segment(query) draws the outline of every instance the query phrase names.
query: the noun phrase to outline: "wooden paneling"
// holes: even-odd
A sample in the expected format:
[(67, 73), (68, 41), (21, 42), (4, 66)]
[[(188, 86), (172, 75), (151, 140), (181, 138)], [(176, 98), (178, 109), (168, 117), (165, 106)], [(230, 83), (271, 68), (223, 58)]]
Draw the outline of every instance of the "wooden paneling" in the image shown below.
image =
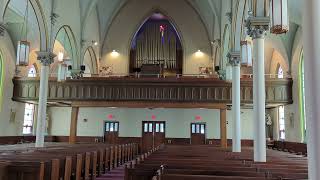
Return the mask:
[[(134, 102), (149, 103), (159, 103), (170, 106), (169, 103), (196, 105), (201, 107), (201, 104), (209, 105), (216, 104), (231, 104), (231, 83), (213, 78), (205, 78), (185, 77), (177, 78), (173, 77), (169, 78), (139, 78), (125, 77), (113, 78), (91, 77), (89, 78), (82, 78), (78, 80), (73, 80), (69, 79), (62, 83), (51, 78), (49, 81), (49, 87), (48, 102), (57, 105), (64, 105), (79, 104), (90, 105), (104, 106), (109, 103), (117, 102), (126, 103)], [(266, 102), (269, 104), (283, 104), (292, 103), (292, 79), (268, 79), (266, 82)], [(37, 102), (38, 98), (39, 84), (39, 78), (16, 78), (13, 80), (14, 86), (13, 100), (24, 102)], [(252, 90), (252, 79), (241, 79), (241, 103), (248, 104), (252, 104), (253, 91)]]

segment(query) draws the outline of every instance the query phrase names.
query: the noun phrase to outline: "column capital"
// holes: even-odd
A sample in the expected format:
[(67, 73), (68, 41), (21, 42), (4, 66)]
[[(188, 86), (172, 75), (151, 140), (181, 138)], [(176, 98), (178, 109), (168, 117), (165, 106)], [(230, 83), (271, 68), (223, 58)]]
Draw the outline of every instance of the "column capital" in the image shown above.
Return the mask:
[(5, 24), (2, 22), (0, 22), (0, 36), (4, 36), (6, 29)]
[(39, 60), (44, 66), (48, 66), (53, 63), (54, 59), (57, 56), (54, 53), (46, 51), (39, 51), (37, 52), (36, 52), (38, 56), (37, 55), (37, 60)]
[(229, 52), (227, 56), (229, 60), (229, 63), (233, 66), (239, 66), (240, 64), (240, 52), (238, 51), (233, 51)]
[(270, 24), (270, 18), (268, 17), (256, 17), (250, 16), (252, 17), (248, 17), (247, 21), (246, 19), (247, 34), (254, 39), (260, 38), (264, 38), (265, 35), (268, 30), (269, 32)]

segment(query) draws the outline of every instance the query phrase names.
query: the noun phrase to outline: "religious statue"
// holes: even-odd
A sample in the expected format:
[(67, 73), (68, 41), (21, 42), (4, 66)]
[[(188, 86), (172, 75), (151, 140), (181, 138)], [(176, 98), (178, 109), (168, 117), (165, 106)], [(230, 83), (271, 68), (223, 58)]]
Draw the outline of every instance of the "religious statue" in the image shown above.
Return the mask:
[(273, 124), (270, 114), (266, 113), (265, 115), (266, 127), (266, 135), (267, 139), (272, 139), (273, 137), (273, 129), (272, 124)]

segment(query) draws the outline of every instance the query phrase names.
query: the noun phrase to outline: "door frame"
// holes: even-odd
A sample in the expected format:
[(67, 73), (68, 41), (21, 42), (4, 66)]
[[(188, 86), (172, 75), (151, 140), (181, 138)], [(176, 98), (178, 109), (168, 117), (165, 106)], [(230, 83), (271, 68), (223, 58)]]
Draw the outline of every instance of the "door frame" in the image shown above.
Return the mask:
[(119, 139), (120, 126), (120, 122), (119, 121), (105, 120), (103, 122), (104, 127), (103, 130), (104, 128), (103, 135), (103, 141), (105, 144), (105, 140), (106, 128), (106, 123), (110, 123), (110, 122), (114, 123), (118, 123), (118, 129), (117, 134), (118, 132), (118, 137)]
[(164, 139), (166, 139), (166, 121), (142, 121), (141, 124), (142, 129), (141, 130), (141, 144), (140, 144), (143, 149), (143, 134), (145, 133), (144, 130), (144, 124), (147, 123), (151, 123), (153, 124), (152, 139), (152, 145), (154, 148), (155, 144), (155, 135), (156, 125), (154, 124), (159, 123), (163, 123), (164, 125)]
[(207, 142), (206, 143), (207, 139), (207, 123), (205, 122), (191, 122), (190, 125), (190, 144), (192, 144), (192, 134), (195, 134), (193, 133), (192, 132), (192, 124), (199, 124), (200, 126), (200, 135), (201, 133), (201, 124), (204, 124), (205, 126), (204, 132), (205, 130), (204, 135), (205, 139), (204, 146)]

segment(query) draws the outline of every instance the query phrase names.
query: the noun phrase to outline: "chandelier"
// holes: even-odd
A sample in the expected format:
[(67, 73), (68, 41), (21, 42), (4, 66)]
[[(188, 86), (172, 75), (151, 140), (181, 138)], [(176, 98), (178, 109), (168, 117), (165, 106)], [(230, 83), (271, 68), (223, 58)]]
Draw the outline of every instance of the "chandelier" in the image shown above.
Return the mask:
[(25, 26), (25, 40), (22, 40), (18, 41), (17, 48), (17, 58), (16, 65), (21, 66), (28, 66), (29, 62), (30, 44), (27, 39), (28, 31), (28, 20), (29, 0), (26, 0), (26, 8), (25, 13), (24, 20), (21, 31), (21, 38), (23, 33), (24, 28)]
[(271, 27), (270, 32), (274, 34), (281, 34), (285, 33), (289, 31), (289, 26), (288, 7), (288, 1), (286, 0), (271, 0), (270, 3), (270, 11)]
[(241, 65), (248, 66), (252, 66), (252, 47), (251, 42), (246, 41), (242, 41), (240, 42), (241, 48)]

